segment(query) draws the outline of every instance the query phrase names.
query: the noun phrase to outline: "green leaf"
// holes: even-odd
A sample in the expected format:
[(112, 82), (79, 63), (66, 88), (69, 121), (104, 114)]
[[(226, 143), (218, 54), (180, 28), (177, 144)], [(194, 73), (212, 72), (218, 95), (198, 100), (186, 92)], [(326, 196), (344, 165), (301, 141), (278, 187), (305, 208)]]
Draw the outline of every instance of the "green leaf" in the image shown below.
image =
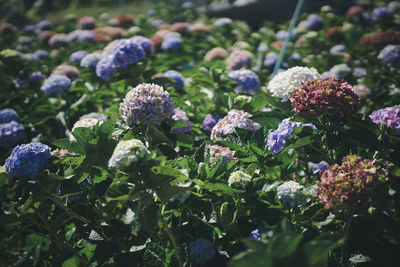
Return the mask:
[(178, 170), (174, 168), (166, 166), (155, 166), (151, 168), (151, 171), (155, 174), (159, 175), (163, 175), (170, 176), (176, 178), (175, 182), (185, 181), (189, 179), (189, 178)]
[(228, 202), (224, 202), (221, 206), (220, 211), (220, 217), (221, 223), (225, 228), (231, 224), (235, 219), (236, 215), (236, 211), (233, 211), (232, 206), (231, 208)]
[(8, 173), (4, 172), (0, 172), (0, 187), (1, 187), (8, 184), (9, 182), (9, 177)]
[(62, 267), (77, 267), (79, 266), (79, 262), (80, 262), (77, 256), (74, 256), (72, 257), (67, 260), (63, 262)]
[(164, 182), (156, 192), (158, 197), (159, 196), (162, 202), (166, 202), (170, 200), (172, 198), (182, 194), (190, 190), (192, 188), (188, 187), (183, 187), (173, 186), (168, 182), (165, 183)]
[(204, 185), (204, 188), (210, 190), (214, 192), (220, 192), (224, 194), (229, 196), (233, 196), (234, 194), (233, 190), (226, 184), (218, 183), (211, 183), (209, 182)]
[(148, 244), (145, 251), (143, 255), (143, 262), (145, 266), (165, 266), (166, 254), (164, 247), (163, 247), (158, 244), (153, 242), (153, 243)]

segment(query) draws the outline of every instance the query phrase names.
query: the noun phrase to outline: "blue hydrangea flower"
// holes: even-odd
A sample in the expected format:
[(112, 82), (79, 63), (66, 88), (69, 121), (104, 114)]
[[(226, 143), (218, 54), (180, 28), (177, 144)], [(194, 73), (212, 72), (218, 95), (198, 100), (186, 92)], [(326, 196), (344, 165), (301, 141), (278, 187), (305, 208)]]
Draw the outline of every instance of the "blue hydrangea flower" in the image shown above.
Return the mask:
[(33, 34), (34, 33), (36, 28), (35, 25), (28, 25), (24, 26), (24, 32), (29, 34)]
[(274, 66), (278, 57), (278, 55), (274, 52), (269, 52), (266, 56), (264, 61), (264, 65), (268, 67)]
[(0, 123), (7, 123), (13, 121), (17, 121), (19, 120), (19, 116), (16, 111), (10, 108), (5, 108), (7, 109), (0, 110)]
[(52, 25), (50, 21), (46, 20), (43, 20), (36, 24), (36, 28), (40, 30), (40, 31), (49, 30), (50, 30)]
[(187, 244), (188, 257), (193, 266), (204, 266), (216, 256), (216, 253), (211, 242), (210, 241), (206, 239), (201, 237)]
[(361, 67), (357, 67), (353, 69), (353, 76), (357, 78), (359, 78), (365, 76), (367, 73), (366, 69)]
[(217, 28), (226, 27), (232, 24), (233, 23), (232, 19), (228, 18), (218, 18), (213, 24), (213, 26)]
[(49, 58), (49, 52), (48, 52), (44, 50), (37, 50), (34, 54), (40, 59), (45, 59)]
[(69, 58), (69, 61), (72, 62), (80, 63), (83, 58), (87, 55), (88, 55), (88, 52), (84, 50), (81, 50), (77, 51), (71, 54)]
[(276, 192), (277, 190), (277, 196), (284, 206), (288, 206), (291, 208), (293, 208), (303, 203), (304, 199), (304, 196), (302, 192), (303, 186), (302, 186), (298, 183), (294, 181), (287, 181), (277, 187)]
[(258, 77), (257, 74), (252, 71), (248, 70), (234, 70), (234, 71), (229, 72), (228, 77), (232, 79), (236, 82), (237, 86), (234, 90), (235, 93), (240, 93), (253, 94), (258, 92), (260, 87), (260, 82)]
[(84, 115), (79, 118), (79, 120), (88, 119), (95, 119), (99, 121), (107, 121), (107, 116), (103, 114), (95, 113), (97, 112), (91, 112), (93, 113), (89, 113)]
[(307, 19), (301, 22), (300, 22), (298, 27), (301, 29), (313, 30), (314, 31), (320, 30), (323, 26), (323, 19), (317, 15), (316, 14), (312, 14), (308, 16)]
[(113, 55), (109, 55), (101, 58), (96, 65), (96, 74), (99, 78), (104, 79), (109, 79), (111, 76), (112, 75), (116, 73), (116, 70), (113, 58), (114, 59)]
[(261, 240), (262, 236), (262, 234), (268, 231), (266, 228), (262, 227), (258, 227), (258, 228), (254, 230), (249, 234), (249, 238), (257, 240)]
[(14, 121), (10, 121), (12, 122), (0, 124), (0, 147), (2, 147), (7, 148), (12, 147), (18, 143), (20, 141), (24, 139), (24, 127), (20, 124)]
[(339, 45), (333, 45), (335, 46), (331, 47), (330, 52), (330, 54), (336, 54), (346, 51), (346, 46), (342, 44), (337, 44)]
[(138, 35), (139, 36), (135, 36), (129, 39), (131, 40), (131, 41), (137, 44), (143, 48), (146, 52), (150, 52), (150, 53), (154, 52), (152, 41), (148, 38), (146, 38), (142, 36)]
[(321, 75), (321, 78), (325, 79), (326, 78), (331, 77), (340, 78), (338, 74), (338, 73), (333, 72), (329, 71), (325, 71), (327, 72), (323, 72)]
[(288, 61), (300, 61), (301, 59), (301, 55), (298, 53), (293, 53), (288, 59)]
[(177, 121), (181, 119), (186, 122), (187, 127), (174, 128), (173, 131), (176, 132), (182, 132), (187, 133), (185, 132), (190, 132), (192, 128), (191, 125), (191, 123), (185, 112), (179, 108), (175, 108), (174, 113), (174, 114), (172, 117), (173, 120)]
[(59, 95), (70, 88), (71, 86), (71, 80), (67, 77), (63, 75), (55, 74), (54, 74), (45, 80), (41, 87), (41, 91), (42, 89), (46, 95), (55, 94), (55, 95)]
[(32, 179), (36, 178), (43, 170), (44, 168), (48, 166), (51, 155), (51, 150), (48, 146), (41, 143), (30, 143), (18, 146), (14, 148), (11, 154), (6, 160), (5, 164), (5, 168), (8, 174), (12, 177), (20, 178), (24, 177)]
[[(283, 30), (281, 30), (276, 33), (276, 36), (279, 41), (280, 40), (284, 40), (288, 37), (289, 33), (290, 32)], [(296, 37), (297, 33), (295, 30), (292, 30), (291, 34), (290, 34), (289, 38), (292, 39)]]
[(382, 49), (378, 56), (378, 58), (382, 60), (390, 67), (396, 68), (400, 68), (400, 45), (387, 45), (386, 47)]
[(391, 10), (387, 7), (378, 7), (380, 8), (375, 8), (372, 13), (372, 20), (375, 21), (376, 21), (383, 18), (388, 18), (393, 17), (394, 14), (392, 10)]
[(326, 170), (329, 165), (326, 161), (322, 161), (318, 163), (308, 162), (308, 166), (313, 174), (317, 174), (318, 178), (320, 178), (320, 171), (325, 170)]
[(170, 201), (171, 203), (175, 201), (179, 201), (181, 204), (185, 203), (190, 196), (190, 192), (186, 192), (170, 199)]
[(90, 67), (96, 67), (98, 62), (100, 61), (102, 57), (101, 54), (97, 53), (93, 53), (85, 56), (80, 62), (80, 66), (83, 67), (89, 68)]
[(207, 114), (203, 120), (202, 122), (203, 128), (206, 131), (211, 131), (211, 130), (217, 123), (221, 118), (222, 117), (210, 114)]
[[(61, 201), (66, 205), (70, 204), (72, 202), (76, 202), (82, 199), (86, 196), (88, 187), (91, 183), (91, 181), (90, 176), (88, 177), (80, 183), (79, 182), (80, 191), (72, 194), (67, 194), (69, 195), (65, 197), (61, 197)], [(58, 196), (62, 196), (63, 195), (61, 186), (60, 185), (57, 189), (56, 195)], [(56, 206), (58, 207), (57, 203)]]
[(36, 72), (32, 73), (30, 79), (28, 79), (32, 82), (36, 82), (41, 81), (46, 78), (45, 77), (39, 70), (38, 72)]
[(182, 89), (184, 86), (184, 81), (185, 79), (182, 74), (181, 75), (178, 71), (172, 70), (168, 70), (162, 75), (165, 77), (170, 78), (176, 81), (174, 82), (172, 82), (167, 85), (172, 86), (178, 89)]
[(149, 11), (148, 9), (147, 15), (151, 17), (155, 16), (157, 12), (155, 9), (150, 9)]
[(162, 44), (161, 45), (161, 49), (165, 51), (174, 50), (178, 50), (183, 45), (183, 41), (180, 37), (176, 36), (172, 36), (163, 40)]
[(77, 42), (90, 41), (94, 39), (96, 35), (94, 31), (90, 30), (81, 30), (79, 29), (69, 33), (67, 36), (67, 40), (70, 42)]
[(285, 118), (279, 125), (277, 129), (269, 133), (268, 138), (268, 147), (272, 154), (274, 154), (278, 152), (283, 148), (286, 141), (291, 135), (292, 131), (297, 128), (303, 126), (307, 126), (317, 130), (315, 126), (313, 124), (309, 123), (310, 124), (305, 124), (298, 122), (294, 122), (290, 121), (290, 118)]
[(113, 61), (114, 61), (115, 66), (118, 68), (124, 67), (128, 65), (136, 63), (141, 60), (145, 58), (145, 53), (143, 48), (138, 44), (128, 39), (121, 39), (116, 42), (112, 49), (112, 54), (114, 57)]

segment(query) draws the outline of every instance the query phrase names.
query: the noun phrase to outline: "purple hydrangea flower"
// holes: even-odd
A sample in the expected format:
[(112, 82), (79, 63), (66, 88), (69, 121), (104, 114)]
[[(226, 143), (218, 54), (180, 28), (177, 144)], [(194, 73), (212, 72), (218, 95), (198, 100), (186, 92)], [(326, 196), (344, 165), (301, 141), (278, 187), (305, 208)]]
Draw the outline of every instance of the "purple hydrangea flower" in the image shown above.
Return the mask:
[(168, 70), (162, 75), (165, 77), (170, 78), (176, 81), (168, 84), (170, 86), (172, 86), (178, 89), (182, 89), (184, 86), (184, 79), (185, 79), (178, 71), (172, 70)]
[(136, 43), (140, 46), (146, 51), (151, 53), (154, 52), (152, 41), (148, 38), (146, 38), (142, 36), (138, 35), (131, 38), (129, 39), (133, 41), (132, 42)]
[(363, 12), (361, 15), (361, 17), (364, 23), (368, 24), (372, 22), (372, 18), (367, 12)]
[(235, 110), (235, 109), (228, 112), (228, 114), (223, 119), (219, 120), (217, 124), (212, 128), (211, 133), (211, 139), (214, 139), (218, 137), (234, 133), (236, 128), (247, 129), (247, 130), (256, 131), (261, 127), (260, 124), (253, 122), (249, 119), (252, 115), (248, 113), (241, 110)]
[(10, 108), (8, 108), (0, 110), (0, 123), (8, 123), (12, 121), (16, 121), (16, 123), (19, 119), (19, 116), (16, 111)]
[(88, 52), (84, 50), (81, 50), (77, 51), (71, 54), (69, 58), (69, 61), (72, 62), (80, 63), (83, 58), (87, 55), (88, 55)]
[(66, 35), (62, 34), (56, 34), (52, 36), (51, 36), (49, 40), (49, 45), (55, 47), (55, 48), (59, 48), (66, 45), (68, 43), (68, 39), (67, 39)]
[(357, 78), (359, 78), (365, 76), (367, 73), (366, 69), (361, 67), (357, 67), (353, 69), (353, 76)]
[(258, 92), (260, 87), (260, 82), (258, 77), (257, 74), (252, 71), (248, 70), (234, 70), (234, 71), (229, 72), (228, 77), (232, 79), (236, 82), (237, 86), (234, 90), (235, 93), (240, 93), (253, 94)]
[(222, 157), (222, 161), (221, 164), (224, 164), (233, 160), (234, 160), (234, 152), (231, 151), (230, 148), (217, 145), (211, 145), (213, 146), (209, 146), (209, 153), (210, 157), (209, 158), (209, 163), (212, 164), (220, 157)]
[[(282, 30), (281, 30), (276, 33), (276, 38), (279, 40), (285, 40), (288, 36), (289, 35), (288, 31)], [(295, 38), (297, 36), (297, 32), (294, 30), (293, 29), (289, 37), (291, 39)]]
[(157, 11), (154, 9), (150, 9), (149, 11), (148, 9), (147, 15), (150, 17), (152, 17), (156, 15)]
[(163, 40), (161, 45), (161, 49), (165, 51), (173, 50), (177, 50), (183, 45), (183, 41), (180, 37), (176, 36), (172, 36)]
[(99, 78), (104, 79), (109, 79), (111, 75), (115, 74), (116, 72), (116, 68), (114, 62), (114, 56), (112, 55), (108, 55), (101, 58), (96, 65), (96, 74)]
[(310, 122), (309, 124), (305, 124), (298, 122), (294, 122), (290, 121), (290, 118), (286, 118), (279, 124), (277, 129), (269, 133), (268, 138), (268, 147), (272, 154), (274, 154), (278, 152), (283, 148), (286, 141), (291, 135), (292, 131), (297, 128), (302, 126), (306, 126), (311, 127), (316, 130), (318, 129), (312, 124)]
[(94, 31), (90, 30), (76, 30), (72, 32), (70, 32), (67, 36), (67, 40), (70, 42), (75, 42), (92, 41), (95, 37), (96, 35)]
[(50, 30), (52, 25), (50, 21), (46, 20), (43, 20), (36, 24), (36, 28), (41, 31), (48, 30)]
[(211, 130), (215, 125), (221, 118), (220, 116), (215, 116), (211, 114), (207, 114), (203, 120), (202, 122), (203, 128), (206, 131), (211, 131)]
[(226, 61), (227, 69), (230, 70), (236, 70), (241, 68), (245, 66), (249, 66), (251, 64), (252, 60), (252, 55), (249, 51), (245, 50), (236, 50), (230, 54)]
[(186, 127), (174, 128), (173, 131), (176, 132), (182, 132), (186, 133), (191, 131), (192, 127), (191, 128), (191, 123), (185, 112), (179, 108), (175, 108), (174, 113), (174, 114), (172, 117), (173, 120), (177, 121), (181, 119), (185, 122), (187, 126)]
[(187, 247), (188, 257), (193, 266), (204, 266), (216, 256), (216, 253), (211, 242), (208, 240), (204, 238), (201, 237), (189, 243), (188, 242)]
[(54, 74), (45, 80), (41, 87), (41, 91), (42, 89), (46, 95), (55, 94), (55, 95), (59, 95), (70, 88), (71, 86), (71, 80), (67, 77), (63, 75), (55, 74)]
[(0, 124), (0, 147), (2, 147), (7, 148), (12, 147), (18, 143), (19, 141), (23, 140), (25, 135), (24, 128), (22, 125), (14, 121), (10, 121), (12, 122)]
[(24, 26), (24, 32), (29, 34), (33, 34), (35, 32), (36, 26), (34, 25), (28, 25)]
[(86, 114), (80, 117), (79, 120), (88, 119), (95, 119), (101, 121), (107, 121), (107, 116), (103, 114), (100, 114), (95, 112), (91, 112), (91, 113)]
[(392, 10), (391, 10), (387, 7), (378, 7), (380, 8), (375, 8), (372, 12), (372, 20), (375, 21), (376, 21), (383, 18), (389, 18), (393, 17), (394, 14)]
[(24, 59), (30, 62), (36, 61), (40, 59), (34, 54), (32, 53), (26, 53), (28, 54), (24, 54), (23, 57)]
[(300, 61), (301, 59), (301, 55), (298, 53), (293, 53), (292, 56), (291, 55), (288, 59), (288, 61)]
[(322, 161), (318, 163), (308, 162), (308, 166), (313, 174), (317, 174), (318, 178), (320, 178), (320, 171), (325, 170), (326, 170), (329, 165), (330, 164), (325, 161)]
[(384, 124), (393, 129), (400, 135), (400, 105), (396, 105), (394, 106), (381, 109), (375, 111), (369, 116), (372, 121), (377, 124), (380, 125)]
[(260, 227), (254, 230), (249, 234), (249, 238), (257, 240), (261, 240), (263, 232), (264, 233), (269, 231), (263, 227)]
[(90, 67), (96, 67), (98, 62), (100, 61), (102, 57), (101, 54), (97, 53), (93, 53), (85, 56), (80, 62), (80, 66), (83, 67), (89, 68)]
[(174, 106), (172, 101), (168, 92), (164, 91), (163, 87), (153, 84), (148, 84), (144, 83), (137, 86), (129, 91), (120, 105), (120, 114), (123, 120), (127, 122), (129, 125), (136, 124), (154, 124), (159, 125), (163, 121), (171, 117), (174, 113)]
[(269, 52), (266, 56), (264, 61), (264, 65), (268, 67), (274, 66), (278, 57), (278, 55), (274, 52)]
[(386, 47), (382, 49), (378, 56), (378, 58), (382, 60), (390, 67), (396, 68), (400, 68), (400, 45), (387, 45)]
[(36, 178), (43, 170), (49, 163), (49, 159), (51, 158), (51, 150), (48, 146), (41, 143), (30, 143), (18, 146), (14, 148), (10, 156), (6, 159), (5, 164), (5, 168), (8, 174), (12, 177), (20, 178), (25, 177), (32, 179)]
[(36, 82), (41, 81), (46, 78), (45, 77), (40, 71), (37, 72), (35, 72), (31, 74), (30, 81), (32, 82)]
[(330, 71), (325, 71), (327, 72), (323, 72), (321, 75), (321, 79), (322, 77), (323, 79), (331, 77), (340, 78), (338, 74), (338, 73)]
[[(82, 199), (86, 196), (88, 187), (91, 183), (91, 181), (90, 176), (88, 177), (80, 183), (79, 182), (80, 191), (72, 194), (67, 194), (69, 195), (65, 197), (61, 197), (61, 201), (66, 205), (70, 204), (72, 202), (76, 202)], [(58, 196), (62, 196), (63, 195), (61, 186), (60, 185), (57, 189), (56, 195)]]
[(301, 29), (313, 30), (315, 31), (320, 30), (323, 26), (323, 19), (317, 15), (316, 14), (312, 14), (308, 16), (307, 19), (301, 22), (300, 22), (298, 27)]
[(34, 54), (40, 59), (45, 59), (49, 58), (49, 52), (48, 52), (44, 50), (37, 50)]

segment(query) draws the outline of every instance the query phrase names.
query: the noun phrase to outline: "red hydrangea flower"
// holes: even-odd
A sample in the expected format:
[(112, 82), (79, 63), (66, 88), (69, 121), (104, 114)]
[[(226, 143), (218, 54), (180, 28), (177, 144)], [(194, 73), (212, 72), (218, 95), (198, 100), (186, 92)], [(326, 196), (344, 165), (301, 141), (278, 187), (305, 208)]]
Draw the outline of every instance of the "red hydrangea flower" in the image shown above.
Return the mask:
[(291, 97), (291, 103), (293, 107), (293, 111), (301, 113), (304, 116), (317, 116), (323, 114), (327, 114), (342, 118), (349, 117), (359, 109), (360, 105), (360, 99), (357, 94), (353, 91), (351, 86), (346, 81), (333, 77), (323, 79), (321, 78), (317, 79), (309, 78), (306, 82), (302, 83), (298, 89), (294, 91)]
[(336, 164), (327, 167), (327, 169), (321, 172), (321, 180), (317, 181), (318, 187), (317, 196), (324, 204), (325, 209), (334, 211), (351, 209), (366, 210), (372, 203), (373, 191), (376, 191), (377, 186), (382, 185), (387, 179), (387, 170), (376, 164), (375, 160), (363, 159), (355, 155), (349, 155), (343, 158), (343, 163), (340, 165)]

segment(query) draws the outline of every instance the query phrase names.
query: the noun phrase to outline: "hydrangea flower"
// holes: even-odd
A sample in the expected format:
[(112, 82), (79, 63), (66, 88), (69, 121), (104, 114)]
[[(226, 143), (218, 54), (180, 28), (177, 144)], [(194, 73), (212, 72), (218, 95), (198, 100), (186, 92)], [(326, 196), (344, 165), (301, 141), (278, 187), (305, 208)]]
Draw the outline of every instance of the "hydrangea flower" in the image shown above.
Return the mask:
[(168, 70), (162, 75), (165, 77), (170, 78), (176, 81), (168, 84), (170, 86), (172, 86), (178, 89), (182, 89), (184, 86), (184, 81), (185, 79), (182, 74), (177, 71), (173, 70)]
[(70, 42), (76, 42), (91, 41), (95, 39), (96, 35), (94, 31), (90, 30), (77, 30), (70, 32), (67, 36), (67, 40)]
[(371, 92), (370, 88), (369, 88), (363, 84), (358, 84), (354, 86), (353, 85), (353, 90), (360, 98), (364, 98), (368, 96)]
[(247, 129), (247, 130), (256, 131), (261, 127), (260, 124), (253, 122), (249, 119), (252, 115), (244, 111), (240, 110), (234, 110), (229, 111), (227, 115), (223, 118), (212, 128), (211, 133), (211, 139), (214, 139), (218, 137), (234, 133), (236, 128)]
[(85, 16), (78, 20), (77, 24), (79, 28), (84, 30), (87, 29), (94, 29), (96, 25), (96, 19), (92, 18), (94, 17), (87, 16)]
[(122, 140), (117, 144), (111, 157), (109, 160), (108, 167), (113, 168), (120, 170), (123, 169), (124, 165), (128, 163), (136, 162), (140, 159), (138, 158), (143, 156), (149, 154), (149, 151), (141, 141), (137, 139), (132, 139), (130, 140)]
[(342, 63), (334, 66), (329, 70), (329, 72), (334, 74), (335, 77), (343, 78), (349, 75), (351, 72), (352, 71), (350, 67), (346, 64)]
[(400, 42), (400, 31), (396, 31), (392, 29), (388, 29), (385, 31), (378, 31), (374, 33), (371, 35), (369, 34), (363, 37), (360, 41), (360, 45), (364, 46), (369, 45), (374, 45), (381, 46), (379, 45), (399, 44)]
[(306, 20), (300, 22), (298, 26), (299, 29), (303, 29), (316, 31), (320, 30), (323, 26), (323, 19), (319, 16), (315, 14), (310, 14), (307, 18)]
[(12, 147), (18, 143), (19, 141), (23, 140), (25, 135), (24, 128), (22, 125), (14, 121), (10, 121), (12, 122), (4, 123), (0, 124), (0, 147), (9, 148), (7, 147)]
[(149, 39), (139, 35), (138, 35), (131, 38), (129, 39), (133, 42), (136, 43), (143, 48), (143, 50), (151, 53), (154, 52), (152, 41)]
[(226, 61), (227, 69), (230, 70), (236, 70), (246, 66), (248, 66), (251, 64), (252, 60), (252, 55), (249, 51), (243, 50), (237, 50), (232, 53), (229, 56)]
[(96, 74), (99, 78), (104, 79), (108, 79), (114, 74), (117, 72), (114, 62), (114, 58), (113, 55), (106, 55), (108, 56), (104, 56), (97, 62), (96, 67)]
[(86, 114), (80, 117), (79, 120), (88, 119), (94, 119), (105, 122), (106, 120), (107, 122), (107, 116), (103, 114), (95, 113), (97, 112), (92, 112), (87, 114)]
[(248, 174), (244, 172), (239, 170), (240, 171), (236, 171), (230, 174), (228, 181), (228, 185), (231, 186), (234, 184), (238, 184), (240, 187), (244, 187), (251, 181), (252, 177)]
[(299, 88), (300, 84), (310, 78), (319, 78), (320, 75), (315, 68), (300, 67), (296, 67), (290, 68), (288, 70), (279, 73), (275, 76), (272, 79), (268, 84), (268, 89), (272, 94), (272, 95), (280, 98), (284, 103), (288, 100), (290, 96), (293, 91)]
[(37, 72), (32, 73), (30, 79), (29, 78), (30, 82), (38, 82), (43, 80), (44, 78), (45, 80), (45, 76), (39, 71)]
[(277, 196), (284, 206), (289, 206), (287, 207), (293, 208), (303, 203), (304, 201), (304, 196), (302, 192), (303, 188), (303, 186), (298, 183), (294, 181), (287, 181), (277, 187), (276, 192), (277, 190)]
[(93, 118), (84, 118), (86, 119), (81, 119), (74, 123), (71, 133), (69, 133), (69, 140), (72, 142), (76, 142), (76, 138), (75, 137), (72, 133), (75, 129), (80, 128), (88, 128), (93, 129), (93, 127), (99, 123), (100, 126), (103, 122), (103, 121)]
[(289, 34), (289, 32), (284, 30), (281, 30), (276, 33), (276, 36), (279, 41), (280, 40), (284, 40), (289, 36), (289, 39), (292, 39), (296, 37), (297, 35), (297, 34), (296, 30), (291, 30), (293, 31)]
[(186, 127), (174, 128), (173, 131), (176, 132), (182, 132), (187, 133), (185, 132), (190, 132), (192, 128), (191, 125), (191, 123), (185, 112), (179, 108), (175, 108), (174, 113), (174, 114), (172, 117), (173, 120), (177, 121), (181, 119), (185, 122), (187, 126)]
[(220, 47), (215, 47), (208, 51), (204, 57), (204, 61), (211, 61), (219, 59), (225, 59), (228, 55), (228, 54), (226, 50)]
[(212, 164), (220, 157), (222, 157), (222, 161), (221, 164), (224, 164), (233, 160), (234, 160), (234, 152), (231, 151), (230, 148), (217, 145), (212, 145), (208, 147), (209, 151), (210, 158), (209, 159), (209, 163)]
[(52, 25), (50, 21), (46, 20), (43, 20), (41, 21), (40, 22), (36, 24), (36, 29), (40, 30), (41, 31), (52, 29), (51, 28)]
[(387, 170), (376, 164), (375, 160), (363, 159), (355, 155), (349, 155), (344, 157), (341, 165), (335, 164), (327, 167), (327, 169), (321, 172), (321, 177), (320, 181), (317, 181), (318, 187), (317, 196), (324, 204), (325, 209), (336, 211), (340, 210), (359, 209), (367, 209), (371, 203), (371, 199), (376, 191), (376, 187), (386, 181), (387, 177)]
[(400, 68), (400, 45), (389, 45), (384, 48), (381, 51), (378, 56), (378, 58), (382, 60), (390, 67), (396, 68)]
[(278, 58), (278, 56), (275, 52), (271, 51), (273, 52), (269, 52), (266, 56), (263, 63), (265, 66), (270, 67), (274, 66)]
[(183, 41), (180, 37), (176, 36), (171, 36), (169, 37), (164, 39), (161, 44), (161, 49), (165, 51), (174, 50), (178, 50), (183, 45)]
[(69, 65), (63, 64), (58, 66), (53, 70), (52, 75), (62, 75), (67, 76), (70, 80), (74, 80), (79, 77), (80, 72), (79, 71), (76, 67)]
[(164, 91), (163, 87), (155, 84), (150, 84), (144, 83), (137, 86), (129, 91), (120, 105), (120, 114), (123, 120), (127, 122), (129, 125), (136, 124), (154, 124), (159, 125), (163, 121), (171, 117), (174, 112), (174, 106), (172, 101), (168, 92)]
[(368, 73), (367, 72), (365, 68), (357, 67), (353, 69), (353, 73), (352, 73), (354, 77), (359, 78), (364, 76)]
[(394, 14), (392, 10), (391, 10), (387, 7), (377, 7), (379, 8), (375, 8), (372, 12), (372, 19), (373, 21), (377, 21), (377, 20), (385, 18), (389, 18), (393, 17)]
[[(87, 189), (91, 183), (91, 181), (90, 177), (87, 177), (87, 178), (80, 183), (79, 182), (80, 191), (72, 194), (67, 194), (69, 195), (65, 197), (61, 197), (61, 201), (66, 205), (70, 204), (70, 203), (78, 201), (82, 199), (86, 196), (87, 192)], [(57, 189), (56, 195), (58, 196), (62, 196), (62, 188), (60, 185)], [(56, 204), (56, 207), (58, 207), (58, 204)]]
[(19, 116), (16, 111), (10, 108), (8, 108), (0, 110), (0, 123), (8, 123), (12, 121), (14, 121), (18, 122), (19, 118)]
[(228, 26), (232, 24), (233, 23), (232, 19), (228, 18), (219, 18), (213, 23), (213, 27), (220, 28)]
[(346, 46), (343, 44), (339, 44), (337, 45), (333, 45), (335, 46), (331, 47), (330, 52), (330, 54), (338, 54), (343, 52), (346, 51)]
[(216, 116), (211, 114), (207, 114), (203, 120), (202, 122), (203, 128), (206, 131), (211, 131), (211, 130), (215, 125), (221, 118), (220, 116)]
[(394, 12), (395, 12), (400, 9), (400, 3), (397, 1), (392, 1), (388, 3), (388, 8)]
[(193, 266), (204, 266), (216, 256), (216, 253), (211, 242), (208, 240), (204, 238), (201, 237), (187, 244), (187, 246), (188, 258)]
[(331, 77), (332, 78), (318, 79), (313, 79), (311, 78), (304, 83), (300, 85), (299, 89), (295, 90), (292, 95), (291, 102), (295, 112), (299, 112), (304, 116), (317, 116), (322, 114), (326, 114), (341, 118), (348, 118), (358, 111), (360, 104), (360, 98), (356, 95), (351, 86), (346, 81)]
[(59, 48), (66, 45), (68, 42), (67, 36), (63, 34), (55, 34), (51, 36), (48, 43), (49, 43), (50, 46), (57, 48)]
[(288, 59), (288, 61), (300, 61), (301, 59), (301, 55), (298, 53), (293, 53)]
[(400, 135), (400, 105), (396, 105), (394, 106), (381, 109), (375, 111), (369, 116), (372, 121), (377, 124), (380, 125), (384, 124), (393, 129)]
[(306, 124), (298, 122), (294, 122), (290, 121), (290, 118), (286, 118), (279, 124), (277, 129), (269, 133), (267, 142), (268, 148), (271, 152), (273, 154), (277, 153), (278, 152), (283, 148), (286, 141), (291, 135), (292, 131), (297, 128), (303, 126), (311, 127), (312, 128), (316, 130), (318, 129), (311, 123)]
[(69, 58), (69, 61), (72, 62), (80, 63), (83, 58), (87, 55), (88, 55), (88, 52), (84, 50), (81, 50), (77, 51), (71, 54)]
[(249, 238), (257, 240), (261, 240), (263, 233), (268, 232), (268, 230), (263, 227), (260, 227), (254, 230), (249, 234)]
[(53, 94), (58, 95), (62, 94), (64, 91), (68, 90), (71, 86), (71, 80), (67, 77), (63, 75), (54, 74), (45, 80), (41, 87), (41, 90), (47, 95)]
[(318, 178), (320, 177), (320, 172), (326, 169), (329, 165), (326, 161), (322, 161), (318, 163), (308, 162), (308, 166), (313, 174), (317, 174)]
[(232, 79), (236, 82), (237, 86), (234, 91), (236, 93), (241, 93), (243, 92), (247, 94), (253, 94), (258, 92), (260, 87), (260, 82), (258, 77), (257, 74), (252, 71), (248, 70), (234, 70), (234, 71), (229, 72), (228, 77)]
[(26, 36), (20, 36), (19, 38), (18, 36), (17, 42), (22, 45), (27, 45), (33, 42), (34, 41), (33, 38)]
[(36, 28), (36, 26), (34, 25), (25, 25), (23, 29), (25, 33), (32, 34), (35, 32)]
[(88, 67), (93, 67), (93, 68), (97, 66), (97, 64), (100, 60), (102, 58), (101, 54), (97, 53), (91, 53), (82, 58), (82, 60), (80, 62), (80, 66), (83, 67), (90, 68)]
[(51, 158), (51, 150), (48, 146), (41, 143), (30, 143), (17, 146), (14, 148), (10, 156), (6, 159), (5, 164), (5, 169), (11, 177), (22, 178), (28, 178), (33, 179), (37, 177), (49, 163), (49, 159)]
[(27, 61), (31, 62), (39, 60), (39, 59), (36, 55), (31, 53), (26, 53), (28, 54), (24, 54), (22, 57)]

